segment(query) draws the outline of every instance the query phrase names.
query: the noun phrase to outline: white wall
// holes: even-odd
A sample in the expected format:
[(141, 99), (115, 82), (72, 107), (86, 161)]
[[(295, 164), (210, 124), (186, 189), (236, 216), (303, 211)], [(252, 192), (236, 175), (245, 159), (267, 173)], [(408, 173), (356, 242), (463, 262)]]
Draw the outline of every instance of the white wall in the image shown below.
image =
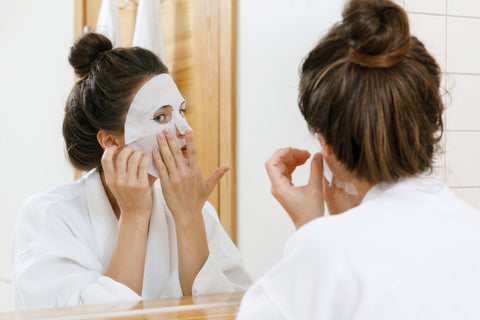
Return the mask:
[(0, 81), (0, 197), (2, 222), (0, 226), (0, 311), (10, 310), (12, 306), (10, 291), (10, 263), (9, 250), (11, 233), (19, 206), (24, 199), (30, 195), (62, 183), (73, 180), (73, 171), (65, 160), (61, 127), (65, 99), (73, 83), (73, 72), (67, 61), (68, 52), (73, 40), (73, 0), (51, 0), (47, 1), (29, 0), (0, 0), (0, 69), (2, 73)]
[[(340, 19), (343, 0), (242, 0), (238, 2), (237, 109), (237, 173), (237, 208), (238, 244), (248, 269), (255, 280), (279, 260), (286, 240), (294, 230), (289, 218), (270, 194), (270, 185), (263, 164), (276, 149), (285, 146), (302, 146), (305, 126), (297, 108), (297, 71), (302, 59), (331, 24)], [(411, 32), (424, 42), (427, 48), (436, 58), (444, 73), (445, 85), (451, 95), (451, 99), (445, 98), (448, 110), (445, 114), (444, 153), (437, 155), (437, 171), (460, 197), (480, 209), (480, 95), (478, 89), (480, 85), (480, 42), (476, 37), (480, 32), (480, 5), (478, 0), (394, 0), (407, 10), (411, 26)], [(306, 182), (306, 167), (297, 177), (299, 181)]]
[[(237, 101), (237, 207), (238, 245), (247, 268), (255, 279), (261, 275), (281, 258), (285, 241), (293, 233), (294, 228), (286, 214), (270, 194), (270, 183), (263, 165), (276, 149), (288, 146), (300, 146), (305, 145), (306, 126), (297, 105), (298, 73), (300, 62), (332, 24), (340, 19), (343, 0), (242, 0), (238, 2)], [(306, 183), (309, 163), (295, 178), (298, 183)]]

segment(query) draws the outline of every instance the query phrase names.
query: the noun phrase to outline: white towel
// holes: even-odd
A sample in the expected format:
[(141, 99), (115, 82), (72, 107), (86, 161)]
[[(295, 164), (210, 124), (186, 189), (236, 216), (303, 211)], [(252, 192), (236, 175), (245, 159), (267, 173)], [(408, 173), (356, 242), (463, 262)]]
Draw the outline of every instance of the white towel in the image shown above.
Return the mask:
[(132, 44), (134, 46), (142, 47), (155, 53), (162, 61), (166, 65), (166, 61), (163, 36), (159, 13), (160, 11), (160, 0), (140, 0), (138, 5), (135, 29)]
[(116, 0), (103, 0), (101, 6), (98, 17), (97, 21), (96, 32), (105, 36), (110, 39), (114, 47), (121, 47), (120, 22), (119, 16), (118, 1)]

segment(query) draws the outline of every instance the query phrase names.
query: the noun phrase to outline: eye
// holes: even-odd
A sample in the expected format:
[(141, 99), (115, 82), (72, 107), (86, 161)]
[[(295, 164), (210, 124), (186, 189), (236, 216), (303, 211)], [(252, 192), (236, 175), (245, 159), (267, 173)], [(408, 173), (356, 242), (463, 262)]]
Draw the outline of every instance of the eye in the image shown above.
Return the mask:
[(186, 110), (184, 109), (180, 110), (179, 111), (180, 115), (183, 117), (185, 117)]
[(159, 123), (164, 123), (166, 119), (166, 115), (164, 114), (159, 114), (155, 116), (152, 120), (153, 120)]

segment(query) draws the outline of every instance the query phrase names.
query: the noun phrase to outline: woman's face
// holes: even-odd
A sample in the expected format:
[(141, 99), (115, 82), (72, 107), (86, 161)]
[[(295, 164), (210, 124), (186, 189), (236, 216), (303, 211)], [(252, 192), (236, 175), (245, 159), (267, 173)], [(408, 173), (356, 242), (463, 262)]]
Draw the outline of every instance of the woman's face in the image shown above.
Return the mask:
[[(168, 105), (158, 108), (154, 113), (152, 119), (159, 125), (163, 128), (169, 123), (173, 121), (174, 115), (174, 110), (172, 106)], [(184, 140), (185, 138), (184, 133), (181, 133), (179, 129), (175, 123), (175, 134), (178, 140)], [(178, 111), (181, 117), (185, 118), (185, 111), (186, 113), (185, 103), (182, 103)], [(184, 158), (187, 158), (187, 152), (186, 145), (182, 145), (184, 146), (180, 146)]]
[[(125, 143), (128, 146), (136, 150), (141, 150), (151, 156), (153, 149), (158, 148), (157, 139), (158, 134), (162, 133), (166, 129), (175, 134), (178, 145), (181, 149), (184, 156), (186, 156), (186, 142), (184, 134), (188, 130), (192, 130), (185, 118), (185, 100), (180, 93), (173, 80), (168, 74), (161, 74), (153, 77), (143, 84), (135, 96), (130, 106), (126, 116), (124, 131)], [(149, 174), (158, 177), (156, 169), (151, 158), (149, 169)]]

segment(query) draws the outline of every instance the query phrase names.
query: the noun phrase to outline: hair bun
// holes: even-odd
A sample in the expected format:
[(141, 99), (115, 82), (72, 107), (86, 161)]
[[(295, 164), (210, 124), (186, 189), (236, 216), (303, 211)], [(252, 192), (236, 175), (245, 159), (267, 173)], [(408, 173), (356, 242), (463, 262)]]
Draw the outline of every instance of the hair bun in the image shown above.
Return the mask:
[(400, 62), (405, 54), (409, 51), (411, 38), (409, 28), (408, 18), (405, 11), (401, 7), (389, 0), (352, 0), (346, 6), (343, 12), (343, 27), (350, 42), (349, 57), (352, 62), (363, 66), (388, 68)]
[(94, 63), (97, 60), (106, 52), (113, 48), (111, 41), (106, 37), (100, 34), (94, 33), (88, 33), (84, 35), (71, 47), (68, 59), (78, 77), (83, 78), (89, 74)]

